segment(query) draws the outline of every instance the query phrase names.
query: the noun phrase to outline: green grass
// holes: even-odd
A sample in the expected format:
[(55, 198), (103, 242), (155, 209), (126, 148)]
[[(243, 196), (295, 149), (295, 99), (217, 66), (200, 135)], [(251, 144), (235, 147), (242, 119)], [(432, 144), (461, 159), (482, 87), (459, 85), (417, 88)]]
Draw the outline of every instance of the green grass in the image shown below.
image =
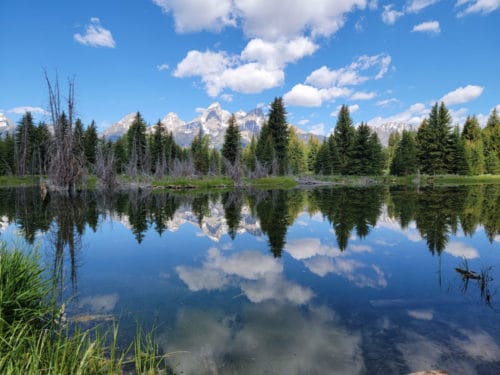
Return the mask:
[(276, 176), (272, 177), (268, 177), (253, 179), (249, 181), (249, 185), (252, 187), (270, 189), (290, 189), (296, 187), (296, 182), (293, 177), (285, 176)]
[(38, 176), (11, 176), (3, 175), (5, 176), (0, 176), (0, 187), (8, 187), (29, 186), (38, 186), (40, 182), (40, 180)]
[(490, 175), (468, 176), (444, 175), (440, 175), (432, 178), (432, 183), (436, 185), (459, 185), (482, 184), (500, 184), (500, 175)]
[(204, 176), (205, 177), (186, 178), (188, 177), (178, 178), (166, 177), (160, 180), (154, 180), (151, 184), (153, 188), (178, 189), (219, 189), (232, 188), (234, 185), (233, 181), (229, 178), (222, 176), (216, 176), (212, 177)]
[(40, 266), (37, 254), (16, 249), (8, 250), (4, 243), (0, 243), (0, 373), (4, 375), (25, 374), (29, 375), (92, 374), (122, 374), (124, 369), (131, 370), (138, 374), (161, 374), (170, 372), (166, 362), (167, 355), (162, 355), (151, 334), (144, 336), (139, 329), (135, 339), (125, 350), (119, 350), (117, 342), (118, 328), (115, 324), (112, 329), (102, 329), (98, 327), (88, 330), (83, 330), (78, 326), (69, 326), (64, 319), (63, 311), (57, 307), (55, 299), (51, 298), (53, 283), (43, 277), (44, 271)]

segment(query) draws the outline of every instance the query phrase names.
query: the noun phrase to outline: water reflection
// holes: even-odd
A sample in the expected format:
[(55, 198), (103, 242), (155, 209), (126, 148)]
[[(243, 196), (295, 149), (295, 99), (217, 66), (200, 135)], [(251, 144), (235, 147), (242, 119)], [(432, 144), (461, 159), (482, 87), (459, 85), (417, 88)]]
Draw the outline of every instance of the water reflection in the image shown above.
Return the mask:
[[(179, 373), (324, 373), (327, 368), (336, 373), (403, 373), (440, 368), (453, 373), (487, 373), (500, 368), (500, 328), (494, 301), (498, 276), (500, 232), (500, 185), (412, 189), (383, 187), (277, 191), (239, 191), (205, 194), (200, 193), (180, 194), (134, 191), (107, 196), (86, 192), (71, 200), (54, 194), (41, 201), (39, 191), (31, 189), (0, 190), (1, 236), (7, 238), (16, 230), (31, 244), (42, 238), (50, 250), (50, 262), (63, 290), (64, 280), (79, 297), (77, 306), (93, 318), (134, 317), (147, 324), (156, 324), (161, 345), (166, 352), (183, 352), (172, 356), (172, 364)], [(455, 271), (465, 260), (479, 279), (464, 278)]]
[(312, 217), (318, 213), (330, 223), (340, 251), (346, 250), (352, 237), (365, 238), (376, 225), (389, 225), (392, 219), (400, 229), (411, 231), (414, 224), (420, 238), (409, 232), (413, 240), (424, 239), (430, 252), (439, 255), (444, 251), (466, 257), (474, 257), (475, 250), (457, 242), (449, 243), (449, 235), (457, 235), (460, 229), (465, 236), (472, 236), (481, 226), (491, 243), (500, 235), (500, 185), (478, 185), (449, 188), (428, 188), (417, 191), (408, 189), (388, 189), (381, 187), (363, 188), (330, 188), (307, 191), (300, 190), (243, 192), (237, 191), (215, 194), (178, 195), (166, 193), (149, 193), (145, 191), (133, 191), (107, 197), (88, 192), (74, 199), (69, 199), (54, 195), (42, 201), (36, 189), (0, 189), (0, 214), (6, 222), (16, 223), (27, 242), (32, 244), (38, 232), (47, 232), (55, 225), (56, 229), (55, 244), (60, 254), (62, 245), (74, 249), (75, 235), (80, 236), (85, 232), (87, 226), (95, 232), (101, 218), (111, 217), (127, 224), (139, 244), (143, 241), (148, 230), (152, 228), (161, 236), (168, 230), (175, 231), (183, 223), (194, 222), (209, 236), (215, 240), (227, 234), (234, 240), (239, 233), (249, 232), (258, 235), (262, 232), (267, 236), (270, 251), (276, 257), (280, 257), (285, 247), (287, 231), (301, 213), (306, 212)]

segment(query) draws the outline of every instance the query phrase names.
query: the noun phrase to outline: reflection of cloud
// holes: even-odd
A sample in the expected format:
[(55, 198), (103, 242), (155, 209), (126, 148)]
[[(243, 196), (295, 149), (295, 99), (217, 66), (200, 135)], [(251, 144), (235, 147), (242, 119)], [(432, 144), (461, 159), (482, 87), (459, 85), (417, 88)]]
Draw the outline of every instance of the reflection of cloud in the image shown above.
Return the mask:
[(387, 282), (384, 273), (378, 266), (374, 265), (369, 266), (361, 262), (351, 259), (340, 257), (332, 259), (326, 256), (314, 256), (316, 257), (304, 261), (305, 266), (312, 272), (318, 276), (323, 277), (329, 273), (333, 273), (346, 278), (359, 287), (384, 288), (387, 286)]
[(333, 257), (340, 255), (341, 253), (339, 249), (321, 244), (320, 239), (316, 238), (302, 238), (289, 241), (286, 245), (285, 250), (287, 252), (295, 259), (300, 260), (307, 259), (317, 255), (327, 255)]
[(375, 240), (375, 244), (387, 247), (392, 247), (396, 246), (396, 243), (389, 242), (385, 240), (381, 239), (377, 239), (379, 240)]
[(466, 337), (465, 340), (461, 340), (455, 339), (455, 344), (459, 347), (466, 353), (473, 358), (489, 362), (494, 362), (500, 360), (500, 348), (489, 334), (483, 331), (459, 330)]
[(115, 294), (103, 295), (99, 295), (86, 297), (80, 300), (80, 306), (82, 307), (88, 305), (93, 312), (101, 312), (105, 313), (110, 312), (114, 309), (119, 298), (118, 294), (114, 293)]
[(190, 374), (212, 374), (220, 372), (227, 373), (250, 374), (278, 373), (291, 374), (309, 374), (329, 372), (343, 374), (358, 374), (364, 372), (364, 364), (361, 347), (361, 338), (359, 334), (349, 332), (339, 326), (332, 311), (325, 308), (310, 309), (306, 312), (293, 306), (273, 303), (267, 303), (257, 306), (247, 306), (238, 317), (219, 317), (212, 313), (197, 311), (184, 312), (179, 315), (174, 331), (159, 340), (165, 352), (172, 353), (184, 350), (188, 353), (170, 356), (175, 372)]
[(474, 259), (479, 257), (479, 253), (476, 249), (465, 244), (460, 242), (450, 242), (444, 251), (447, 253), (451, 254), (452, 256), (457, 257), (468, 259)]
[(178, 275), (191, 291), (210, 290), (222, 289), (229, 286), (238, 286), (251, 302), (259, 303), (267, 300), (286, 301), (298, 304), (307, 303), (313, 296), (313, 292), (309, 289), (284, 279), (283, 274), (283, 265), (279, 260), (256, 251), (244, 251), (225, 257), (217, 248), (210, 248), (207, 254), (206, 260), (201, 268), (182, 266), (175, 267)]
[(423, 371), (437, 368), (445, 370), (450, 374), (476, 374), (477, 372), (474, 362), (478, 361), (491, 362), (496, 362), (500, 360), (500, 347), (489, 334), (483, 331), (475, 331), (462, 329), (458, 331), (460, 338), (437, 335), (430, 339), (431, 334), (421, 335), (413, 331), (404, 331), (405, 340), (397, 345), (398, 349), (402, 354), (410, 372)]
[(432, 320), (433, 318), (433, 311), (431, 310), (407, 310), (408, 315), (416, 319), (421, 320)]
[(372, 252), (372, 248), (370, 246), (366, 245), (351, 245), (350, 247), (349, 245), (349, 250), (355, 252)]

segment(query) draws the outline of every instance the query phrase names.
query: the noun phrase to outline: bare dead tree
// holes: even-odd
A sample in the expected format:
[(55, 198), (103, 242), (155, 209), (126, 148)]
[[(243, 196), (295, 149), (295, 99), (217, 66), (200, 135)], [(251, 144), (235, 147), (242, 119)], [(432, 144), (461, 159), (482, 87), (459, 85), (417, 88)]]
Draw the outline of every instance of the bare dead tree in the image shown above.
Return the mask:
[(241, 186), (242, 182), (243, 172), (243, 168), (239, 157), (237, 157), (233, 165), (231, 162), (225, 158), (223, 158), (224, 167), (227, 175), (229, 177), (233, 180), (235, 186), (237, 187)]
[(98, 187), (106, 192), (112, 192), (117, 186), (116, 172), (115, 170), (114, 153), (110, 150), (105, 150), (104, 145), (100, 144), (98, 145), (96, 157), (95, 170), (96, 176), (98, 180)]
[(49, 109), (52, 122), (54, 129), (54, 143), (50, 153), (50, 157), (48, 174), (51, 187), (60, 190), (65, 190), (69, 195), (73, 194), (78, 183), (82, 182), (85, 172), (85, 164), (84, 155), (80, 152), (76, 152), (75, 147), (76, 142), (74, 141), (73, 122), (75, 105), (74, 94), (74, 79), (68, 80), (68, 97), (66, 101), (67, 115), (62, 109), (61, 98), (58, 77), (52, 82), (49, 78), (47, 72), (45, 72), (45, 78), (47, 83), (49, 99)]

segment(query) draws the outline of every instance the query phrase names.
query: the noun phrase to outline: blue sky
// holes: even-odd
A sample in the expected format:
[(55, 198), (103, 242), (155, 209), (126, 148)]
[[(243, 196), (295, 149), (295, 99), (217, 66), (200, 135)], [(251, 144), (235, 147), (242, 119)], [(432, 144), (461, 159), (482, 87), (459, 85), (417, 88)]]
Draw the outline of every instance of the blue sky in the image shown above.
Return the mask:
[(46, 118), (47, 96), (43, 68), (53, 77), (57, 71), (63, 88), (68, 77), (75, 77), (78, 115), (88, 124), (93, 118), (101, 130), (132, 111), (140, 111), (150, 124), (172, 111), (177, 112), (182, 119), (189, 120), (197, 116), (197, 110), (218, 101), (229, 111), (248, 110), (270, 103), (275, 96), (283, 96), (287, 106), (289, 121), (308, 131), (327, 134), (334, 125), (338, 106), (345, 103), (350, 106), (353, 120), (376, 124), (391, 121), (419, 123), (436, 100), (444, 100), (452, 111), (455, 122), (462, 122), (467, 114), (476, 114), (483, 123), (492, 108), (500, 105), (500, 76), (499, 72), (500, 0), (410, 0), (406, 1), (340, 0), (200, 0), (68, 1), (2, 0), (0, 4), (0, 110), (14, 120), (18, 120), (25, 109), (31, 109), (39, 120)]

